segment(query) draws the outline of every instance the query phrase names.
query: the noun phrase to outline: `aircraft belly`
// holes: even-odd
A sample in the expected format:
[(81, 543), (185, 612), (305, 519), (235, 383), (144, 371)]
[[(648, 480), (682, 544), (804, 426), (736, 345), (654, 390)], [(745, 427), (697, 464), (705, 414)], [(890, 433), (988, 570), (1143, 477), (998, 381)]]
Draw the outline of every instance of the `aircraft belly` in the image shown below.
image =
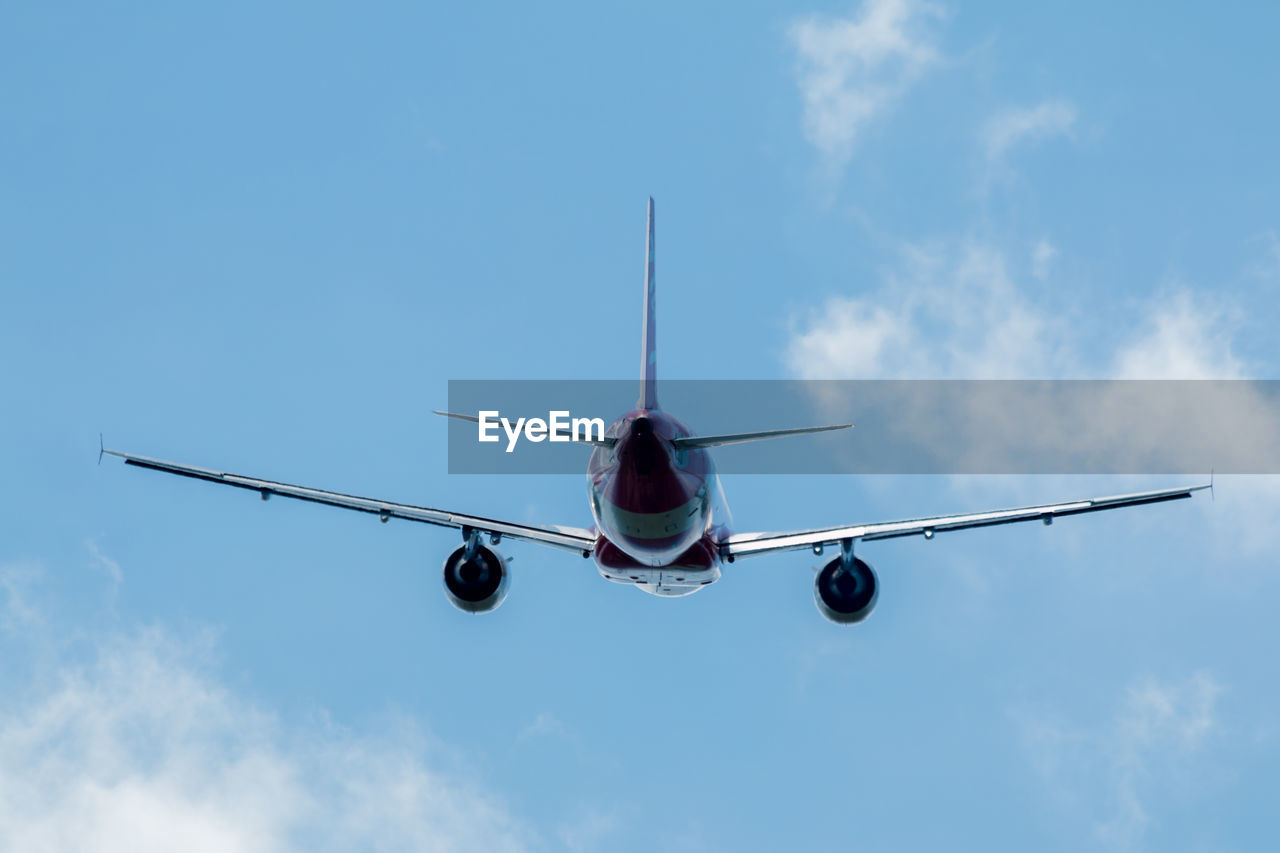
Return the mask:
[(602, 536), (598, 541), (594, 553), (598, 569), (604, 578), (612, 582), (630, 584), (650, 594), (662, 597), (678, 597), (691, 594), (718, 580), (721, 576), (717, 550), (707, 537), (700, 539), (672, 562), (661, 566), (650, 566), (641, 563), (617, 545)]

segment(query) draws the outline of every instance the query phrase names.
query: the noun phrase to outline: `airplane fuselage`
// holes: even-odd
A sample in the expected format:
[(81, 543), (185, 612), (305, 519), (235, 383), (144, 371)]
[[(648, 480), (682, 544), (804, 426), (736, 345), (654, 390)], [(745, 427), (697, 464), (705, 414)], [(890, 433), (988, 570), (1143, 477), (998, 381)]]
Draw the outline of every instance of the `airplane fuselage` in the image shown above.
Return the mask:
[(606, 437), (617, 439), (613, 446), (596, 446), (589, 463), (587, 480), (591, 507), (599, 537), (593, 556), (602, 576), (613, 582), (632, 584), (657, 596), (685, 596), (720, 579), (718, 543), (727, 532), (728, 516), (717, 475), (707, 450), (676, 450), (671, 440), (693, 435), (681, 421), (660, 410), (635, 409), (621, 416), (606, 430)]

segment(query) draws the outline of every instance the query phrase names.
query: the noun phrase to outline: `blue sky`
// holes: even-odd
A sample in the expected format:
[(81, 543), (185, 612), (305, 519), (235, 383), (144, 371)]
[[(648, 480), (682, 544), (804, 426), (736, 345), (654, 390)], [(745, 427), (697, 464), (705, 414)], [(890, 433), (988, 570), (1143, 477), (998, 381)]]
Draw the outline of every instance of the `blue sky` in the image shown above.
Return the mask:
[[(665, 601), (605, 584), (587, 562), (516, 544), (512, 596), (495, 615), (469, 618), (445, 602), (438, 571), (457, 534), (230, 492), (94, 461), (98, 433), (125, 450), (305, 484), (533, 521), (588, 523), (581, 477), (448, 477), (442, 406), (450, 378), (630, 378), (637, 362), (645, 197), (657, 197), (660, 375), (694, 378), (877, 377), (1275, 377), (1280, 253), (1274, 39), (1280, 11), (1255, 4), (1164, 10), (1110, 4), (870, 3), (445, 7), (254, 4), (7, 7), (0, 15), (0, 447), (0, 846), (16, 849), (427, 849), (598, 850), (844, 849), (1247, 850), (1266, 845), (1280, 732), (1275, 626), (1278, 486), (1271, 478), (1220, 478), (1217, 498), (1036, 527), (865, 546), (884, 586), (875, 616), (852, 631), (824, 623), (813, 608), (810, 558), (781, 555), (731, 566), (721, 584), (689, 600)], [(725, 485), (738, 527), (780, 529), (1141, 489), (1160, 478), (953, 478), (733, 477)]]

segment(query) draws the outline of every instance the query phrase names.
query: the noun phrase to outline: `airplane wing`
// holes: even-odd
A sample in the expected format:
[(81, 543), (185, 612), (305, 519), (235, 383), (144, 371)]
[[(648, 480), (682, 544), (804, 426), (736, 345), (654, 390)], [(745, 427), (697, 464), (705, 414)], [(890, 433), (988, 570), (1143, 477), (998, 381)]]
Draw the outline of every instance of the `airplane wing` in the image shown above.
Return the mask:
[(577, 552), (585, 557), (592, 553), (596, 539), (594, 532), (584, 528), (555, 526), (537, 526), (486, 518), (432, 508), (408, 505), (265, 480), (104, 449), (103, 453), (124, 459), (126, 464), (258, 492), (264, 500), (276, 495), (378, 515), (382, 522), (395, 518), (446, 527), (477, 530), (490, 535), (539, 543)]
[(1174, 489), (1158, 490), (1069, 502), (983, 512), (777, 533), (747, 533), (731, 535), (720, 546), (721, 556), (730, 561), (740, 557), (790, 550), (809, 548), (820, 551), (823, 546), (836, 545), (847, 539), (868, 541), (918, 535), (932, 538), (933, 533), (1037, 520), (1051, 525), (1053, 518), (1188, 498), (1196, 491), (1211, 488), (1211, 483)]

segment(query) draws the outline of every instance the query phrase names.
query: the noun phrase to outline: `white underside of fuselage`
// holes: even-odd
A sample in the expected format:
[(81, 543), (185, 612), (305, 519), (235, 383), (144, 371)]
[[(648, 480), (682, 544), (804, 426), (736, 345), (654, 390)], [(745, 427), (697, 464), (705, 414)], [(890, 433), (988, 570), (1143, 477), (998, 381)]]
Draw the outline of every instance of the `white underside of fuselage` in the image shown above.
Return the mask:
[(709, 568), (653, 567), (616, 568), (603, 566), (597, 563), (597, 568), (605, 579), (615, 583), (632, 585), (649, 594), (664, 597), (678, 597), (690, 595), (719, 580), (721, 576), (719, 565), (714, 565)]

